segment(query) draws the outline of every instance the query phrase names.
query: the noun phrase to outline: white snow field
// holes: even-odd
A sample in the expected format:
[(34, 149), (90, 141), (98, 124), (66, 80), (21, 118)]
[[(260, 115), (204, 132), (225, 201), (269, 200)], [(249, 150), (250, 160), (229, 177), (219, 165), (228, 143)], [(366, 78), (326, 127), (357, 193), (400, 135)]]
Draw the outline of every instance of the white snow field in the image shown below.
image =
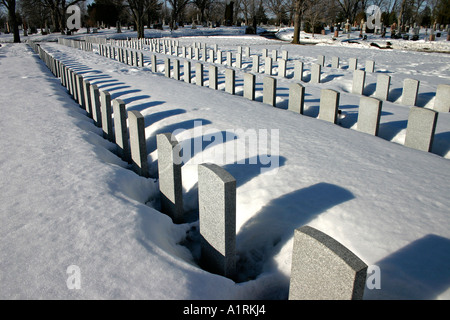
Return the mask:
[[(224, 92), (224, 71), (227, 66), (219, 65), (219, 90), (209, 89), (207, 75), (203, 87), (164, 77), (164, 55), (158, 54), (159, 71), (153, 74), (148, 66), (151, 52), (144, 48), (145, 67), (133, 67), (99, 55), (97, 50), (88, 52), (46, 41), (57, 37), (30, 36), (46, 51), (81, 74), (92, 83), (125, 102), (128, 110), (139, 110), (145, 117), (150, 178), (139, 177), (116, 154), (116, 146), (102, 137), (102, 133), (28, 45), (3, 42), (0, 48), (0, 126), (2, 134), (0, 141), (0, 216), (0, 298), (5, 299), (136, 299), (181, 300), (288, 299), (294, 229), (307, 224), (326, 233), (350, 249), (368, 265), (379, 267), (381, 288), (365, 288), (364, 299), (450, 299), (450, 113), (440, 113), (432, 152), (420, 151), (403, 146), (410, 106), (401, 105), (403, 79), (410, 78), (420, 80), (418, 107), (433, 108), (437, 84), (450, 84), (450, 58), (449, 54), (369, 47), (344, 43), (295, 46), (283, 41), (242, 34), (240, 29), (219, 28), (214, 35), (201, 28), (194, 30), (185, 28), (173, 33), (182, 46), (198, 42), (236, 53), (238, 46), (249, 46), (252, 54), (260, 54), (263, 48), (289, 51), (288, 78), (277, 77), (277, 107), (262, 103), (262, 74), (257, 75), (256, 102), (243, 97), (243, 73), (251, 71), (251, 59), (245, 58), (242, 69), (236, 69), (236, 96)], [(201, 269), (198, 265), (197, 164), (214, 161), (233, 175), (237, 182), (237, 252), (238, 280), (234, 281)], [(203, 149), (189, 155), (183, 166), (184, 207), (191, 217), (186, 223), (176, 224), (159, 210), (156, 134), (170, 131), (185, 146), (201, 143)], [(350, 57), (358, 58), (363, 67), (365, 60), (375, 60), (375, 73), (367, 75), (364, 95), (374, 95), (377, 74), (386, 73), (392, 76), (390, 97), (383, 104), (379, 136), (372, 136), (355, 130), (360, 96), (351, 93), (352, 73), (347, 66)], [(305, 62), (304, 84), (306, 88), (304, 116), (287, 110), (294, 59)], [(317, 119), (322, 88), (338, 89), (343, 116), (338, 125)], [(327, 57), (321, 84), (309, 84), (309, 67), (321, 53)], [(239, 158), (226, 158), (225, 148), (233, 144), (248, 151)], [(258, 132), (258, 149), (252, 151), (241, 132)], [(341, 57), (341, 69), (329, 68), (332, 55)], [(145, 35), (169, 38), (170, 32), (147, 30)], [(69, 286), (74, 269), (80, 276), (79, 288)], [(103, 32), (97, 36), (115, 36), (114, 32)], [(237, 132), (237, 140), (226, 140)], [(121, 38), (136, 34), (123, 32)]]

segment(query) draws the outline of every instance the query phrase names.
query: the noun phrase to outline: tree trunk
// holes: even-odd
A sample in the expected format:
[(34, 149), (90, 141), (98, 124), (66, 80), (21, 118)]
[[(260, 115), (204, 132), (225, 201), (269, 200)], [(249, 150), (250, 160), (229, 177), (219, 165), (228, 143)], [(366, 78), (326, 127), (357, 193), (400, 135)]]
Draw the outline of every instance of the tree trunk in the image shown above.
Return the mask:
[(16, 15), (16, 0), (7, 0), (5, 4), (8, 10), (8, 22), (10, 30), (13, 32), (13, 39), (14, 43), (20, 43), (20, 37), (18, 25)]
[(294, 21), (294, 33), (292, 43), (295, 44), (300, 44), (300, 37), (301, 17), (301, 1), (303, 0), (296, 0), (295, 6)]

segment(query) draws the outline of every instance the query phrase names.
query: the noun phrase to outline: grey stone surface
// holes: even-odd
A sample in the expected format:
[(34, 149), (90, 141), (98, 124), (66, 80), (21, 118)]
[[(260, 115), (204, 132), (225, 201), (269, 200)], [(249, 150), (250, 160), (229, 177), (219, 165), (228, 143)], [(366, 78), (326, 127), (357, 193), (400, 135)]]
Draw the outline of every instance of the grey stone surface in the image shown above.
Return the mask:
[(245, 73), (244, 76), (244, 89), (243, 96), (248, 99), (251, 100), (255, 100), (255, 86), (256, 76), (253, 74), (249, 73)]
[(270, 57), (266, 57), (265, 59), (264, 72), (265, 74), (270, 76), (271, 74), (272, 76), (272, 71), (273, 67), (272, 62), (272, 58)]
[(187, 83), (191, 83), (191, 62), (189, 60), (185, 60), (184, 62), (183, 73), (183, 77), (185, 82)]
[(418, 107), (411, 107), (410, 112), (408, 117), (408, 121), (406, 130), (405, 141), (404, 145), (411, 148), (428, 152), (431, 151), (438, 117), (438, 112), (434, 110)]
[(151, 69), (153, 73), (156, 73), (157, 71), (157, 59), (156, 55), (151, 55)]
[(242, 67), (242, 54), (238, 53), (237, 52), (236, 57), (235, 67), (241, 69)]
[(171, 76), (171, 62), (169, 58), (165, 58), (164, 71), (166, 77), (170, 78)]
[(322, 66), (325, 66), (325, 56), (323, 55), (318, 55), (317, 60), (317, 62), (316, 63)]
[(77, 74), (76, 77), (76, 83), (77, 97), (77, 101), (80, 106), (84, 109), (86, 109), (84, 98), (83, 82), (83, 78), (81, 75)]
[(209, 88), (216, 90), (218, 89), (218, 70), (217, 66), (213, 65), (210, 65), (209, 68)]
[(133, 111), (128, 111), (129, 129), (130, 148), (132, 165), (133, 170), (138, 174), (144, 177), (148, 177), (149, 175), (147, 156), (146, 142), (145, 135), (145, 121), (143, 116), (140, 112), (136, 110), (131, 110)]
[(376, 91), (374, 95), (377, 98), (384, 101), (387, 101), (388, 99), (389, 92), (390, 88), (391, 76), (384, 74), (379, 74), (377, 77)]
[(267, 48), (263, 48), (262, 51), (262, 58), (264, 58), (265, 59), (268, 55), (268, 49)]
[(107, 91), (102, 91), (100, 92), (101, 100), (101, 111), (102, 121), (103, 137), (107, 139), (112, 142), (114, 142), (114, 136), (112, 120), (112, 116), (111, 97), (109, 92)]
[(367, 266), (363, 261), (347, 248), (333, 238), (322, 232), (309, 226), (304, 226), (295, 230), (294, 237), (289, 294), (289, 300), (359, 300), (363, 298), (367, 271)]
[(83, 83), (84, 99), (87, 113), (89, 117), (92, 117), (92, 108), (90, 90), (90, 82), (85, 80), (84, 79)]
[(230, 51), (229, 50), (226, 54), (226, 62), (227, 66), (231, 67), (232, 65), (232, 52)]
[(142, 67), (144, 66), (144, 62), (143, 53), (141, 52), (139, 52), (139, 66)]
[(220, 167), (214, 164), (201, 164), (198, 168), (198, 189), (199, 211), (199, 226), (201, 238), (201, 260), (206, 269), (230, 278), (234, 277), (236, 273), (236, 259), (235, 254), (236, 232), (236, 180), (226, 171)]
[(159, 186), (161, 199), (161, 208), (162, 212), (167, 214), (172, 218), (175, 223), (180, 223), (184, 222), (183, 213), (183, 209), (182, 176), (181, 171), (182, 165), (180, 159), (180, 147), (176, 138), (169, 133), (157, 134), (158, 167)]
[(268, 104), (275, 106), (276, 104), (276, 91), (277, 81), (274, 77), (265, 76), (263, 79), (263, 103)]
[(442, 112), (450, 112), (450, 85), (446, 84), (439, 84), (436, 91), (434, 106), (433, 108), (435, 111)]
[(304, 63), (301, 61), (299, 61), (297, 60), (294, 65), (294, 79), (299, 81), (303, 81), (303, 77)]
[(272, 61), (276, 62), (278, 59), (278, 53), (276, 49), (272, 49), (272, 55), (271, 53)]
[(375, 61), (371, 60), (366, 60), (365, 67), (365, 71), (371, 73), (373, 73), (375, 70)]
[(355, 58), (350, 58), (349, 61), (349, 66), (348, 70), (355, 71), (353, 70), (357, 70), (357, 68), (358, 60)]
[(365, 83), (366, 72), (362, 70), (355, 70), (353, 74), (353, 78), (352, 93), (362, 95), (364, 91)]
[(281, 59), (278, 61), (278, 76), (282, 77), (286, 77), (287, 60)]
[(215, 61), (215, 51), (212, 49), (210, 49), (209, 52), (209, 62), (214, 63)]
[(180, 61), (177, 59), (176, 58), (173, 62), (173, 78), (176, 80), (180, 80)]
[(253, 55), (252, 58), (252, 72), (255, 73), (259, 73), (259, 66), (260, 62), (259, 59), (259, 55)]
[(282, 50), (282, 57), (280, 57), (284, 60), (288, 61), (289, 57), (288, 55), (288, 51), (286, 50)]
[(113, 99), (114, 128), (115, 136), (115, 140), (117, 147), (117, 152), (119, 157), (126, 161), (130, 163), (131, 161), (127, 123), (127, 119), (126, 106), (122, 100), (118, 99)]
[(334, 56), (333, 58), (332, 56), (332, 68), (339, 68), (339, 64), (340, 60), (339, 57)]
[(311, 69), (311, 83), (320, 83), (321, 81), (321, 65), (317, 64), (312, 64)]
[(223, 63), (222, 51), (221, 50), (217, 50), (216, 53), (216, 63), (221, 64)]
[(357, 126), (357, 130), (363, 132), (373, 135), (377, 136), (378, 132), (381, 114), (382, 105), (382, 101), (378, 99), (369, 97), (362, 96), (360, 100), (358, 115)]
[(94, 123), (97, 127), (102, 127), (101, 107), (100, 100), (100, 93), (98, 88), (96, 84), (92, 84), (90, 88), (91, 97), (92, 111), (92, 116)]
[(290, 110), (297, 113), (303, 114), (304, 104), (305, 87), (303, 85), (296, 83), (292, 83), (289, 88), (289, 95), (288, 110)]
[(196, 69), (195, 67), (196, 73), (195, 72), (196, 78), (196, 85), (201, 86), (203, 86), (204, 80), (204, 65), (201, 63), (196, 63)]
[(235, 95), (235, 70), (233, 69), (226, 69), (225, 72), (225, 92)]
[(339, 103), (340, 94), (338, 91), (330, 89), (322, 89), (321, 92), (319, 114), (318, 118), (325, 121), (336, 123), (337, 119), (337, 115)]
[(402, 93), (401, 102), (403, 105), (414, 106), (416, 105), (417, 98), (419, 87), (420, 81), (413, 79), (405, 79), (403, 83), (403, 89)]

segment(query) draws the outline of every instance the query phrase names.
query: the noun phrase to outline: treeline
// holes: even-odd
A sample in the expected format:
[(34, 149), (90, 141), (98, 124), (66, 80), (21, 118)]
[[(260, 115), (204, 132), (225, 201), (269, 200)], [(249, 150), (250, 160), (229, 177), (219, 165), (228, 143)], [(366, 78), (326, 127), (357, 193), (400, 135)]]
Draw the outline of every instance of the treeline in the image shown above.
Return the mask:
[(69, 15), (65, 12), (69, 6), (75, 4), (81, 7), (82, 27), (116, 26), (119, 21), (122, 27), (132, 27), (137, 31), (138, 37), (143, 37), (145, 28), (160, 28), (164, 25), (169, 25), (173, 30), (192, 23), (208, 26), (231, 25), (245, 25), (255, 27), (259, 25), (295, 26), (299, 31), (301, 25), (305, 27), (305, 31), (312, 32), (324, 25), (332, 25), (348, 21), (352, 24), (359, 25), (361, 20), (366, 19), (366, 9), (375, 4), (381, 9), (382, 14), (381, 21), (386, 26), (395, 25), (402, 26), (415, 24), (428, 27), (436, 23), (443, 25), (450, 24), (450, 0), (95, 0), (89, 3), (85, 0), (0, 0), (0, 28), (4, 32), (18, 32), (18, 25), (32, 34), (39, 28), (45, 32), (63, 32), (67, 30), (66, 21)]

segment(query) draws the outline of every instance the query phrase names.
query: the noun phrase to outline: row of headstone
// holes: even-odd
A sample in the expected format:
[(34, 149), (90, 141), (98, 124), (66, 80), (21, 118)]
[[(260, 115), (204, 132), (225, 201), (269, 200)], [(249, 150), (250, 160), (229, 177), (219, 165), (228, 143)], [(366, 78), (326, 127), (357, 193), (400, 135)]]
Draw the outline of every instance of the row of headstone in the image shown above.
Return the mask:
[[(408, 119), (404, 146), (428, 152), (431, 152), (438, 116), (438, 112), (430, 109), (417, 107), (411, 107)], [(357, 123), (356, 127), (358, 131), (376, 136), (378, 135), (382, 106), (382, 100), (375, 98), (362, 96), (360, 99)], [(318, 118), (332, 123), (337, 123), (340, 94), (338, 91), (330, 89), (322, 89), (321, 93)], [(305, 88), (299, 83), (290, 85), (289, 92), (289, 101), (288, 110), (298, 113), (303, 114)]]
[(75, 48), (86, 51), (93, 51), (93, 46), (91, 42), (82, 41), (64, 38), (58, 38), (58, 44), (59, 44)]
[[(367, 265), (352, 252), (336, 240), (322, 232), (309, 226), (304, 226), (294, 231), (294, 237), (289, 294), (289, 300), (320, 299), (363, 299), (367, 270)], [(200, 264), (205, 270), (233, 279), (237, 276), (236, 258), (236, 179), (221, 167), (210, 163), (205, 163), (198, 166), (198, 191), (200, 246), (201, 246)], [(179, 160), (180, 145), (174, 136), (169, 133), (157, 134), (158, 170), (162, 211), (172, 217), (175, 223), (184, 223), (181, 165)]]
[[(230, 67), (233, 66), (232, 52), (227, 52), (227, 58), (224, 62), (222, 59), (222, 52), (218, 51), (217, 44), (210, 51), (210, 58), (208, 59), (206, 55), (206, 45), (201, 43), (194, 42), (192, 46), (186, 52), (186, 47), (182, 47), (182, 57), (189, 58), (195, 57), (199, 60), (213, 62), (224, 63)], [(366, 60), (365, 70), (358, 70), (358, 58), (349, 58), (349, 70), (354, 70), (352, 93), (362, 95), (364, 90), (365, 80), (365, 74), (368, 72), (373, 73), (375, 68), (375, 62), (371, 60)], [(166, 47), (170, 48), (168, 54), (179, 56), (178, 49), (173, 52), (171, 48), (178, 48), (179, 44), (178, 40), (158, 39), (141, 39), (133, 41), (128, 39), (120, 41), (121, 45), (130, 47), (130, 43), (140, 43), (152, 45), (152, 50), (160, 53), (167, 54)], [(264, 73), (270, 76), (274, 75), (272, 66), (274, 61), (278, 60), (278, 76), (286, 77), (288, 54), (287, 50), (282, 51), (281, 59), (278, 59), (278, 55), (277, 50), (272, 50), (272, 57), (268, 57), (268, 49), (263, 49), (262, 54), (265, 64)], [(415, 106), (417, 99), (419, 81), (412, 79), (405, 79), (402, 93), (401, 103), (405, 105)], [(449, 85), (441, 84), (436, 92), (436, 101), (434, 109), (441, 112), (450, 112), (450, 92)], [(249, 47), (243, 48), (239, 46), (234, 66), (238, 68), (242, 68), (242, 56), (245, 55), (253, 59), (252, 73), (260, 73), (260, 55), (255, 55), (251, 56)], [(379, 99), (387, 102), (391, 80), (389, 75), (381, 74), (377, 78), (377, 88), (374, 96)], [(311, 66), (311, 83), (321, 83), (322, 66), (325, 66), (325, 56), (319, 55), (316, 63)], [(296, 60), (294, 67), (294, 74), (293, 79), (303, 81), (303, 62)], [(339, 68), (339, 57), (332, 57), (331, 67), (335, 68)], [(192, 54), (191, 49), (195, 49), (196, 54)], [(203, 49), (203, 53), (200, 57), (200, 49)]]
[[(380, 75), (375, 98), (361, 96), (358, 117), (357, 130), (363, 132), (377, 136), (378, 134), (382, 104), (382, 99), (377, 98), (387, 97), (390, 81), (390, 77), (384, 74)], [(319, 113), (319, 119), (337, 124), (340, 94), (337, 90), (323, 89), (321, 93)], [(289, 98), (288, 109), (303, 115), (305, 87), (298, 83), (293, 83), (289, 89)], [(410, 147), (425, 151), (430, 151), (434, 135), (434, 129), (423, 132), (417, 126), (413, 126), (408, 130), (410, 138), (416, 135), (423, 136), (423, 140), (428, 142), (425, 147), (410, 142), (409, 137), (405, 145)], [(276, 106), (277, 79), (273, 77), (267, 76), (263, 78), (263, 103)], [(244, 89), (243, 96), (251, 100), (255, 100), (255, 75), (250, 73), (244, 73)], [(353, 93), (361, 95), (363, 94), (365, 79), (365, 71), (357, 69), (354, 73)], [(232, 69), (225, 69), (225, 91), (231, 94), (235, 94), (235, 71)], [(210, 65), (209, 70), (209, 88), (217, 90), (217, 66)], [(196, 63), (195, 76), (195, 81), (197, 85), (204, 86), (204, 69), (202, 63)], [(189, 79), (184, 81), (190, 82), (190, 63), (186, 62), (184, 73)], [(166, 76), (170, 78), (170, 67), (169, 58), (166, 58)], [(430, 123), (431, 128), (435, 128), (437, 119)], [(179, 78), (179, 68), (176, 68)], [(180, 62), (176, 59), (176, 66)]]
[[(377, 78), (377, 86), (374, 98), (366, 97), (361, 97), (358, 115), (357, 130), (374, 135), (378, 135), (381, 112), (382, 102), (387, 100), (390, 84), (390, 75), (380, 74)], [(411, 125), (407, 131), (409, 138), (405, 140), (405, 145), (414, 148), (425, 151), (431, 151), (432, 144), (437, 118), (430, 122), (430, 130), (423, 132), (415, 133), (418, 126), (408, 121)], [(318, 118), (333, 123), (337, 123), (339, 103), (339, 92), (327, 89), (322, 91)], [(295, 83), (290, 86), (288, 109), (303, 114), (305, 88), (302, 85)], [(263, 103), (276, 106), (276, 91), (277, 81), (275, 77), (266, 76), (263, 80)], [(402, 102), (406, 104), (414, 102), (417, 96), (418, 81), (405, 81)], [(354, 70), (352, 94), (363, 95), (366, 72), (362, 70)], [(255, 74), (244, 73), (244, 97), (253, 100), (255, 99)], [(173, 75), (171, 71), (171, 59), (165, 58), (165, 75), (181, 81), (180, 70), (180, 60), (174, 59)], [(235, 73), (233, 69), (225, 69), (225, 91), (231, 94), (235, 94)], [(448, 105), (448, 100), (444, 97), (449, 94), (448, 86), (442, 84), (437, 92), (436, 105)], [(217, 66), (211, 65), (209, 69), (209, 88), (217, 90), (218, 86), (217, 78), (218, 74)], [(204, 86), (204, 67), (202, 63), (196, 63), (195, 72), (195, 83), (200, 86)], [(184, 66), (184, 82), (191, 83), (191, 62), (185, 59)], [(312, 69), (312, 80), (317, 77), (316, 81), (320, 82), (320, 64), (315, 64)], [(411, 143), (418, 140), (418, 138), (410, 139), (416, 135), (423, 136), (426, 143)], [(302, 64), (299, 62), (294, 72), (300, 77), (302, 73)], [(152, 72), (157, 72), (156, 61), (156, 56), (152, 55)]]
[(92, 84), (60, 61), (54, 58), (39, 46), (35, 44), (33, 47), (55, 76), (60, 78), (61, 84), (66, 87), (69, 93), (80, 106), (82, 108), (86, 110), (88, 116), (93, 119), (95, 125), (102, 128), (103, 137), (117, 144), (117, 154), (125, 161), (131, 163), (134, 171), (138, 174), (144, 177), (149, 177), (145, 135), (145, 124), (143, 115), (139, 112), (135, 110), (126, 112), (125, 104), (121, 100), (117, 99), (111, 101), (111, 94), (107, 91), (100, 91), (96, 85)]
[[(295, 231), (289, 295), (289, 300), (302, 299), (363, 299), (367, 265), (349, 250), (334, 239), (312, 227), (304, 226)], [(232, 279), (236, 276), (236, 179), (224, 169), (214, 164), (205, 163), (198, 166), (199, 227), (201, 238), (201, 265), (207, 270)], [(54, 74), (73, 97), (94, 119), (95, 125), (103, 127), (105, 137), (117, 144), (118, 155), (127, 162), (132, 162), (136, 171), (143, 176), (147, 176), (145, 165), (147, 161), (145, 148), (144, 119), (139, 111), (126, 111), (125, 103), (119, 99), (111, 101), (110, 94), (106, 91), (99, 92), (97, 86), (86, 81), (78, 74), (50, 55), (35, 44), (30, 44)], [(180, 150), (178, 142), (170, 133), (157, 134), (158, 170), (162, 209), (172, 217), (175, 223), (184, 222), (183, 209), (181, 164), (178, 159)], [(115, 115), (113, 128), (111, 115)], [(129, 124), (129, 134), (127, 128), (127, 120)]]
[[(401, 97), (400, 103), (407, 106), (416, 106), (418, 96), (420, 81), (413, 79), (405, 79), (403, 82), (402, 96)], [(435, 100), (433, 110), (440, 112), (450, 112), (450, 85), (446, 84), (440, 84), (437, 88), (435, 96)], [(389, 92), (390, 90), (391, 76), (384, 74), (380, 74), (377, 76), (376, 89), (374, 97), (383, 101), (388, 101)], [(363, 95), (365, 86), (366, 71), (360, 70), (355, 70), (353, 76), (352, 94)]]
[(142, 52), (121, 47), (115, 47), (110, 45), (106, 45), (100, 44), (99, 47), (99, 54), (105, 57), (107, 57), (132, 66), (136, 66), (143, 67), (144, 65), (144, 57)]

